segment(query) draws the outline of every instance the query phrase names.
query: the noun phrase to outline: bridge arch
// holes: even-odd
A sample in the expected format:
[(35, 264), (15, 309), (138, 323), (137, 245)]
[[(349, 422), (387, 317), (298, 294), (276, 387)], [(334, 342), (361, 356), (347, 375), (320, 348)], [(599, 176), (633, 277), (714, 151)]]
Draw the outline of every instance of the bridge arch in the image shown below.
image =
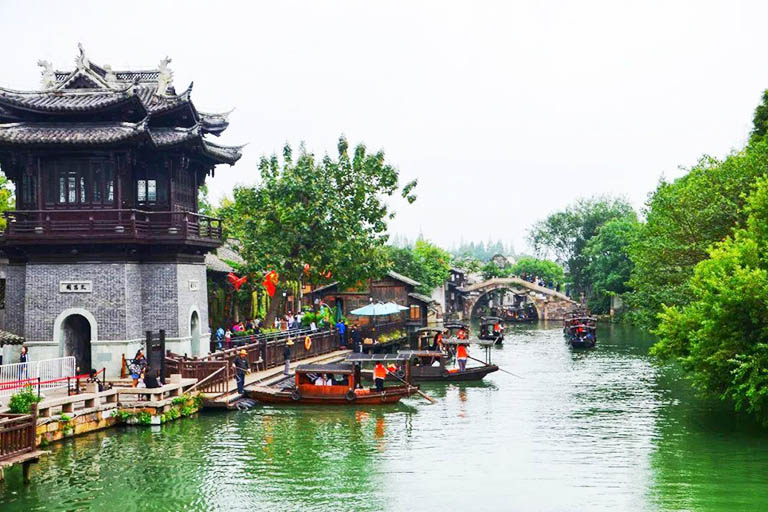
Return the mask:
[(467, 318), (471, 318), (480, 299), (492, 292), (503, 289), (522, 290), (528, 293), (531, 302), (536, 308), (539, 318), (543, 320), (551, 320), (562, 319), (563, 315), (578, 304), (562, 293), (524, 280), (518, 277), (509, 277), (507, 278), (494, 278), (461, 288), (457, 290), (464, 295), (464, 313)]

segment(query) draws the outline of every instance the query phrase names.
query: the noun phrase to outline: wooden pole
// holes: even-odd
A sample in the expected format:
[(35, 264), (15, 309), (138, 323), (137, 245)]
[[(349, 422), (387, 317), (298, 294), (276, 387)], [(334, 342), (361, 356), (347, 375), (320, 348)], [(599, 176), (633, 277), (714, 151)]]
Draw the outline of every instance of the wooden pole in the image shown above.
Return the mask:
[[(432, 403), (436, 403), (436, 400), (435, 400), (417, 388), (416, 387), (416, 392), (423, 397)], [(400, 378), (396, 375), (388, 370), (387, 369), (387, 373), (408, 386), (411, 387), (411, 384)]]
[[(498, 369), (503, 372), (519, 378), (525, 378), (511, 372), (505, 370), (499, 367)], [(468, 358), (481, 363), (485, 365), (486, 366), (491, 366), (481, 360), (468, 356)]]

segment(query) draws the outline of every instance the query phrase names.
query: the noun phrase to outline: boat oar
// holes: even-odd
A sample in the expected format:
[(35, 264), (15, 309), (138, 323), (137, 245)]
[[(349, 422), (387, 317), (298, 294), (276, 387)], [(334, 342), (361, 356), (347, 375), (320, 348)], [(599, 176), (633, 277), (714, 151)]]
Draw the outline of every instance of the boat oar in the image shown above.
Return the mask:
[[(417, 388), (416, 387), (416, 392), (423, 397), (428, 400), (432, 403), (436, 403), (436, 400), (435, 400)], [(388, 370), (387, 369), (387, 373), (408, 386), (411, 387), (411, 384), (400, 378), (396, 375)]]
[[(498, 370), (511, 375), (522, 379), (523, 377), (521, 376), (505, 370), (497, 366)], [(481, 363), (485, 365), (486, 366), (491, 366), (481, 360), (468, 356), (468, 358)]]

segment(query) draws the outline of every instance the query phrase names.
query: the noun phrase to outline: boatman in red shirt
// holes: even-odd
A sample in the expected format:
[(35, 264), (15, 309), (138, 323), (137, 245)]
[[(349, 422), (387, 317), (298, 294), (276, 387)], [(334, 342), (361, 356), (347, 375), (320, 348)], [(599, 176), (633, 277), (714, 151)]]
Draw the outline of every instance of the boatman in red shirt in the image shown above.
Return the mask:
[(464, 372), (466, 368), (468, 353), (467, 345), (463, 344), (459, 344), (457, 350), (457, 355), (456, 355), (460, 372)]
[(375, 366), (373, 372), (375, 386), (377, 391), (381, 392), (384, 388), (384, 381), (388, 372), (380, 360)]

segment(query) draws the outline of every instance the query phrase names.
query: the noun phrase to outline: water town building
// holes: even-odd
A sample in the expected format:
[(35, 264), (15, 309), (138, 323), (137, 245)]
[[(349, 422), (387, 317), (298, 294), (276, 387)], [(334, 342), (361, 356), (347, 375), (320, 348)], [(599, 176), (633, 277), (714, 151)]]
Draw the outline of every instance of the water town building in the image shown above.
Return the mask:
[(123, 354), (130, 358), (143, 343), (146, 331), (165, 330), (167, 349), (196, 356), (208, 352), (208, 323), (205, 254), (223, 243), (220, 220), (198, 214), (198, 191), (217, 164), (233, 164), (241, 157), (241, 148), (214, 144), (205, 136), (221, 134), (228, 126), (227, 114), (200, 113), (190, 99), (191, 87), (177, 94), (166, 57), (155, 70), (118, 71), (91, 63), (81, 48), (74, 71), (58, 71), (42, 60), (42, 91), (17, 91), (0, 88), (0, 168), (16, 187), (16, 211), (6, 213), (7, 228), (0, 241), (0, 247), (7, 257), (5, 330), (24, 337), (33, 360), (74, 355), (81, 370), (106, 367), (111, 376), (119, 371)]

